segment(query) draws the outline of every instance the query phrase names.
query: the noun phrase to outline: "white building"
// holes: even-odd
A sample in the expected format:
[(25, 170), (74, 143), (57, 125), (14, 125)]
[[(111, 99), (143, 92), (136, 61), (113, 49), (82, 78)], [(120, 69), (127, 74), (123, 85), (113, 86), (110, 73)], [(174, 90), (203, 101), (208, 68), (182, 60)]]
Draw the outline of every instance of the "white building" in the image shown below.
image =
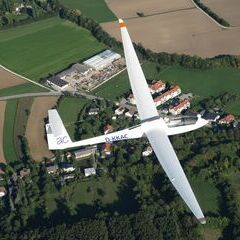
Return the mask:
[(96, 175), (96, 169), (94, 168), (88, 168), (84, 169), (85, 178), (86, 177), (93, 175)]
[(125, 109), (125, 108), (121, 106), (115, 110), (115, 114), (118, 115), (122, 115), (124, 113)]
[(98, 115), (99, 111), (99, 108), (91, 108), (88, 113), (88, 115)]
[(0, 197), (4, 197), (7, 193), (7, 191), (5, 187), (0, 187)]
[(83, 64), (87, 65), (96, 70), (101, 70), (107, 67), (111, 64), (116, 60), (120, 59), (121, 57), (121, 55), (110, 50), (106, 50), (102, 52), (83, 62)]
[(144, 157), (148, 156), (152, 154), (153, 150), (149, 145), (142, 153), (143, 158)]

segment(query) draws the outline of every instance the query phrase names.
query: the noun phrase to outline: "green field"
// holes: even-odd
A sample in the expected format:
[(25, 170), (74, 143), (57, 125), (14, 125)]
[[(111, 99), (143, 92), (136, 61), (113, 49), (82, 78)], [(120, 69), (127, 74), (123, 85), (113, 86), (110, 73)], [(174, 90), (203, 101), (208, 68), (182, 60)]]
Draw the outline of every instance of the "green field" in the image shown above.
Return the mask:
[[(172, 84), (179, 84), (184, 93), (191, 92), (201, 97), (214, 96), (226, 91), (231, 92), (240, 93), (240, 70), (232, 68), (225, 68), (209, 70), (192, 70), (177, 66), (172, 66), (168, 67), (164, 66), (160, 66), (160, 71), (157, 70), (157, 65), (153, 63), (143, 63), (143, 69), (147, 79), (160, 79), (165, 82), (168, 82)], [(126, 92), (130, 87), (127, 72), (125, 71), (98, 88), (94, 91), (98, 95), (112, 100)]]
[(238, 101), (235, 102), (230, 104), (225, 108), (225, 112), (226, 111), (230, 113), (232, 113), (236, 115), (240, 115), (240, 102)]
[(0, 97), (7, 96), (15, 95), (18, 94), (31, 93), (40, 92), (44, 92), (48, 91), (47, 89), (43, 88), (31, 83), (27, 83), (23, 84), (7, 88), (1, 89), (0, 90)]
[(197, 199), (198, 199), (199, 203), (203, 210), (203, 212), (207, 213), (208, 212), (218, 214), (219, 208), (218, 200), (220, 196), (220, 194), (218, 190), (212, 182), (205, 181), (200, 179), (194, 180), (196, 179), (192, 180), (191, 179), (189, 180)]
[(46, 206), (48, 206), (47, 210), (48, 214), (50, 214), (57, 209), (57, 199), (65, 198), (67, 206), (71, 209), (72, 214), (75, 214), (75, 209), (81, 204), (94, 205), (94, 202), (99, 198), (103, 204), (109, 204), (113, 202), (118, 199), (117, 195), (118, 185), (117, 183), (112, 181), (112, 179), (106, 177), (102, 177), (98, 181), (97, 179), (93, 179), (85, 181), (77, 182), (73, 182), (69, 185), (63, 187), (59, 193), (53, 186), (49, 186), (49, 191), (45, 194)]
[(98, 22), (102, 23), (103, 22), (107, 22), (116, 20), (116, 18), (115, 16), (109, 8), (104, 0), (60, 0), (61, 3), (65, 6), (72, 9), (76, 9), (80, 10), (82, 14), (91, 18)]
[(58, 109), (61, 117), (71, 138), (75, 137), (74, 136), (74, 130), (75, 126), (74, 124), (77, 120), (79, 112), (80, 113), (84, 106), (88, 101), (87, 99), (83, 98), (69, 97), (65, 97), (61, 102)]
[(5, 158), (8, 163), (17, 161), (17, 157), (15, 149), (14, 138), (14, 130), (15, 118), (18, 104), (18, 100), (9, 100), (7, 103), (5, 111), (4, 129), (3, 134), (3, 146), (4, 154)]
[(236, 195), (240, 203), (240, 173), (234, 173), (230, 175), (229, 178), (230, 182), (233, 187), (233, 188), (236, 192)]
[(73, 63), (89, 57), (105, 49), (105, 46), (97, 41), (88, 31), (70, 22), (62, 20), (58, 18), (49, 18), (51, 19), (44, 20), (10, 29), (8, 30), (0, 31), (0, 63), (3, 65), (16, 72), (34, 80), (38, 80), (42, 77), (46, 77), (50, 73), (54, 73), (67, 67)]

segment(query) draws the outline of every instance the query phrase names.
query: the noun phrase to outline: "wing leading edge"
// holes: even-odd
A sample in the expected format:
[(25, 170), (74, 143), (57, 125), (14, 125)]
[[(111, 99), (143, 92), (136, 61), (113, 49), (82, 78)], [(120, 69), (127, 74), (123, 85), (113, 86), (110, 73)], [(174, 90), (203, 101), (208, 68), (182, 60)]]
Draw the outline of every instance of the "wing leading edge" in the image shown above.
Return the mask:
[(205, 218), (199, 205), (192, 190), (190, 185), (186, 177), (178, 159), (172, 146), (169, 139), (164, 131), (159, 128), (155, 129), (151, 129), (146, 132), (147, 137), (160, 163), (167, 175), (170, 180), (182, 198), (200, 222), (200, 223), (205, 224), (206, 222)]

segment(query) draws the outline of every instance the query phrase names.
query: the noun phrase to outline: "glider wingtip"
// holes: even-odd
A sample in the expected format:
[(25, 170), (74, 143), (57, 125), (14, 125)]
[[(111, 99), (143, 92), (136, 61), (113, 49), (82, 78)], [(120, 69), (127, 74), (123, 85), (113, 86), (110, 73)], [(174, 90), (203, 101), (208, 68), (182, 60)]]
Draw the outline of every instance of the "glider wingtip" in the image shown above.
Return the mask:
[(119, 21), (119, 26), (120, 28), (125, 27), (126, 27), (126, 23), (123, 21), (124, 20), (120, 18), (118, 21)]
[(198, 219), (201, 224), (206, 224), (206, 220), (205, 217), (200, 218)]

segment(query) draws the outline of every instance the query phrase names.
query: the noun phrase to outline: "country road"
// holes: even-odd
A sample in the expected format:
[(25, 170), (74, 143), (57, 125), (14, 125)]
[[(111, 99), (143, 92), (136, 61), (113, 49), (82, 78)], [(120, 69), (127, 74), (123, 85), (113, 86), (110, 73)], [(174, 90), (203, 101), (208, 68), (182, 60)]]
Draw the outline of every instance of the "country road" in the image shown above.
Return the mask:
[(64, 93), (60, 92), (54, 91), (56, 92), (51, 91), (53, 92), (46, 92), (34, 93), (30, 93), (20, 94), (8, 96), (0, 97), (0, 101), (4, 101), (7, 100), (20, 98), (27, 97), (37, 97), (41, 96), (39, 97), (44, 96), (60, 96)]

